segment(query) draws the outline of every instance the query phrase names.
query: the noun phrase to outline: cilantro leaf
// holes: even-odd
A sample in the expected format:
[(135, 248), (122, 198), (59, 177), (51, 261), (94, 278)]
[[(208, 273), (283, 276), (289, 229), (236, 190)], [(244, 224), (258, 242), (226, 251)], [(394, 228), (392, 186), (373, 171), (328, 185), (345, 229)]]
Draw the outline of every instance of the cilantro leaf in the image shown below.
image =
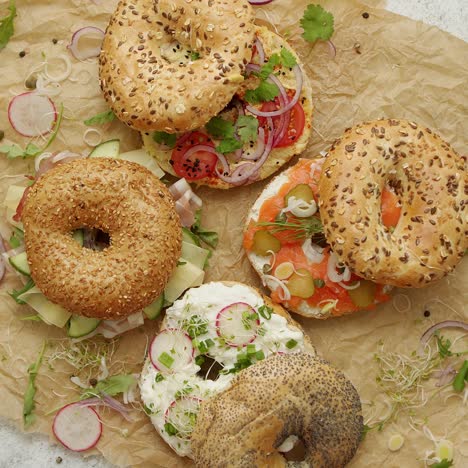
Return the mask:
[(252, 90), (247, 90), (245, 94), (245, 99), (251, 104), (257, 104), (268, 101), (272, 101), (279, 95), (279, 91), (278, 87), (274, 84), (267, 81), (262, 81), (256, 89)]
[(431, 468), (450, 468), (452, 465), (453, 467), (453, 460), (443, 459), (440, 462), (430, 465)]
[(329, 40), (334, 32), (334, 19), (332, 14), (319, 5), (308, 5), (308, 6), (304, 13), (303, 17), (300, 21), (301, 26), (304, 30), (302, 36), (304, 39), (313, 43), (318, 40)]
[(115, 115), (112, 110), (108, 110), (108, 111), (103, 112), (96, 115), (84, 121), (84, 124), (88, 126), (98, 125), (102, 125), (106, 123), (112, 122), (115, 118)]
[(280, 64), (280, 56), (276, 53), (271, 55), (267, 63), (261, 67), (260, 71), (256, 74), (261, 80), (265, 80), (273, 73), (274, 67)]
[(216, 148), (216, 151), (223, 154), (227, 154), (235, 151), (242, 148), (244, 144), (240, 141), (232, 137), (228, 137), (228, 138), (223, 139), (220, 143)]
[(230, 122), (219, 117), (213, 117), (206, 125), (206, 129), (209, 134), (217, 138), (233, 138), (235, 132), (234, 125)]
[(159, 131), (155, 131), (152, 136), (154, 141), (157, 143), (166, 145), (170, 148), (174, 148), (176, 146), (177, 136), (174, 134), (170, 134), (165, 132)]
[(81, 395), (83, 399), (89, 398), (98, 395), (104, 394), (110, 396), (115, 396), (121, 393), (125, 393), (132, 386), (136, 383), (134, 376), (130, 374), (120, 374), (109, 377), (98, 382), (95, 387), (91, 388), (85, 389)]
[(245, 143), (252, 141), (255, 142), (258, 136), (258, 129), (259, 123), (258, 119), (252, 116), (244, 115), (240, 115), (237, 121), (237, 132), (242, 142)]
[(281, 52), (281, 62), (284, 67), (289, 68), (293, 68), (296, 64), (297, 66), (297, 61), (294, 55), (287, 49), (282, 47)]
[(0, 19), (0, 50), (2, 50), (7, 44), (14, 33), (14, 19), (16, 16), (16, 9), (15, 0), (11, 0), (7, 9), (11, 12), (5, 17)]
[(24, 287), (19, 290), (13, 290), (8, 292), (9, 295), (19, 304), (23, 305), (26, 303), (20, 299), (19, 298), (22, 294), (33, 288), (35, 285), (34, 281), (33, 281), (30, 277), (28, 281), (24, 286)]
[(35, 362), (29, 366), (27, 371), (29, 376), (28, 380), (28, 384), (24, 395), (23, 404), (23, 419), (25, 428), (29, 427), (35, 420), (35, 416), (33, 413), (35, 406), (34, 398), (36, 393), (35, 381), (41, 365), (46, 346), (46, 342), (44, 342), (41, 350)]
[(451, 341), (449, 339), (445, 339), (443, 338), (445, 337), (436, 335), (438, 350), (439, 354), (441, 358), (444, 358), (452, 356), (452, 352), (450, 350), (451, 345)]

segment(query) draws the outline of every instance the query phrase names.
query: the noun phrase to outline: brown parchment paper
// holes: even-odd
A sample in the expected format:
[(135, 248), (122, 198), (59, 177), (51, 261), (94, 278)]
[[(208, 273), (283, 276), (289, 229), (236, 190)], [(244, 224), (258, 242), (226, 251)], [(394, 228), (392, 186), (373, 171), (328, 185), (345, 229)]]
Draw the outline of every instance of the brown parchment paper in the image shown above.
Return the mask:
[[(385, 11), (382, 2), (361, 3), (356, 0), (329, 0), (320, 2), (335, 15), (335, 34), (333, 39), (338, 51), (335, 59), (330, 58), (327, 46), (321, 42), (312, 47), (301, 39), (298, 21), (308, 1), (302, 0), (277, 0), (272, 4), (258, 9), (258, 17), (273, 22), (281, 33), (287, 33), (305, 63), (313, 85), (315, 103), (314, 132), (305, 157), (313, 157), (323, 150), (349, 126), (362, 120), (384, 116), (413, 119), (436, 129), (462, 154), (466, 154), (468, 127), (468, 44), (437, 29)], [(397, 301), (405, 306), (409, 299), (410, 310), (398, 313), (393, 301), (375, 311), (324, 321), (299, 319), (321, 354), (346, 373), (358, 389), (363, 400), (384, 407), (384, 399), (375, 381), (377, 369), (373, 359), (381, 339), (387, 348), (407, 354), (416, 349), (420, 335), (432, 324), (445, 319), (467, 319), (467, 284), (468, 262), (465, 258), (453, 274), (426, 290), (395, 291)], [(23, 82), (29, 71), (40, 63), (43, 52), (49, 59), (67, 53), (66, 46), (73, 32), (80, 27), (91, 25), (104, 28), (117, 0), (96, 3), (86, 0), (17, 0), (16, 35), (0, 54), (0, 127), (7, 133), (4, 142), (26, 143), (8, 124), (6, 111), (10, 97), (24, 91)], [(27, 366), (35, 360), (44, 339), (50, 342), (49, 354), (64, 336), (63, 332), (48, 326), (18, 320), (31, 312), (16, 305), (6, 292), (21, 283), (10, 271), (1, 285), (0, 328), (0, 414), (22, 427), (22, 399), (27, 381)], [(259, 183), (226, 192), (199, 189), (204, 205), (204, 224), (219, 231), (220, 243), (211, 260), (207, 279), (237, 280), (259, 285), (241, 249), (241, 232), (247, 211), (265, 184)], [(104, 434), (96, 449), (110, 462), (119, 465), (173, 467), (191, 463), (177, 457), (160, 439), (142, 412), (133, 411), (134, 423), (125, 422), (119, 415), (103, 412)], [(54, 101), (65, 103), (65, 118), (52, 150), (90, 151), (83, 141), (84, 119), (107, 109), (98, 87), (96, 60), (80, 63), (73, 59), (72, 78), (62, 83), (62, 92)], [(354, 467), (423, 467), (421, 457), (434, 446), (422, 433), (411, 429), (405, 416), (384, 427), (383, 431), (369, 433), (350, 465)], [(468, 466), (468, 411), (459, 398), (445, 399), (447, 392), (442, 392), (416, 413), (436, 436), (449, 438), (455, 444), (455, 467)], [(52, 410), (76, 398), (78, 389), (68, 380), (74, 369), (57, 361), (50, 367), (46, 358), (37, 378), (36, 412), (39, 418), (30, 431), (51, 434)], [(121, 338), (114, 359), (117, 367), (126, 362), (126, 371), (140, 371), (146, 345), (158, 324), (152, 323)], [(100, 128), (104, 139), (121, 138), (123, 151), (139, 147), (139, 136), (118, 122)], [(8, 176), (22, 173), (33, 163), (0, 158), (0, 196), (2, 200), (8, 185), (19, 181)], [(388, 438), (396, 431), (405, 436), (405, 445), (394, 454), (387, 449)], [(435, 380), (426, 381), (428, 391), (434, 390)], [(22, 60), (17, 55), (22, 49), (28, 53)], [(364, 404), (364, 416), (370, 415), (370, 408)], [(423, 318), (424, 309), (431, 312), (430, 318)], [(368, 20), (361, 17), (364, 10), (370, 14)]]

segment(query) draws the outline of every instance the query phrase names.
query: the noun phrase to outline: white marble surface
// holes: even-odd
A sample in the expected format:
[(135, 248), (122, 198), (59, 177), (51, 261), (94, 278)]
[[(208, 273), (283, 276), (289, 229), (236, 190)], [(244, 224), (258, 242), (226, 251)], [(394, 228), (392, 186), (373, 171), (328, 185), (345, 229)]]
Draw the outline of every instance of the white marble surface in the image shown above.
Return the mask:
[[(66, 451), (58, 446), (50, 446), (45, 436), (37, 435), (24, 435), (14, 428), (7, 422), (0, 418), (0, 468), (48, 468), (52, 467), (81, 468), (89, 467), (100, 468), (108, 468), (112, 467), (100, 457), (91, 457), (84, 459), (79, 455)], [(392, 11), (439, 27), (459, 37), (468, 42), (468, 0), (388, 0), (387, 8)], [(61, 460), (60, 465), (56, 462)]]

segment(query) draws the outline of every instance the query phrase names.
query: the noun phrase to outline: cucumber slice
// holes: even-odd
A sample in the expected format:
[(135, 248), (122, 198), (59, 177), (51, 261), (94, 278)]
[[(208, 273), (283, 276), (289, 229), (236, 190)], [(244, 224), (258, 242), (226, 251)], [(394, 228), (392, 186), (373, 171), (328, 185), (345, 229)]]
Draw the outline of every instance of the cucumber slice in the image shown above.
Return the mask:
[(89, 156), (90, 158), (101, 157), (116, 158), (119, 156), (120, 148), (120, 139), (112, 139), (114, 140), (109, 140), (100, 144), (94, 148), (91, 152)]
[(94, 318), (90, 318), (82, 316), (76, 315), (72, 315), (69, 321), (68, 328), (68, 336), (74, 338), (78, 338), (87, 335), (95, 330), (100, 324), (101, 320)]
[(54, 325), (60, 328), (64, 327), (70, 318), (72, 314), (60, 306), (49, 301), (36, 286), (21, 294), (17, 299), (22, 301), (34, 309), (39, 314), (43, 321), (51, 325)]
[(125, 160), (139, 164), (146, 168), (155, 174), (158, 178), (162, 178), (164, 176), (164, 172), (159, 166), (155, 159), (143, 148), (136, 150), (120, 154), (117, 158)]
[(210, 251), (201, 247), (185, 241), (182, 241), (182, 246), (181, 257), (193, 264), (199, 268), (203, 270), (210, 254)]
[(188, 243), (190, 243), (200, 247), (202, 245), (201, 244), (197, 236), (191, 232), (188, 228), (183, 227), (182, 230), (182, 240)]
[(176, 268), (165, 288), (164, 294), (166, 301), (172, 303), (180, 297), (185, 290), (196, 286), (200, 286), (203, 282), (205, 272), (196, 266), (182, 258), (181, 257), (180, 263)]
[(154, 302), (145, 308), (143, 309), (144, 315), (145, 313), (146, 317), (152, 320), (157, 318), (160, 314), (163, 308), (164, 304), (164, 293), (162, 293)]
[(84, 242), (84, 231), (81, 229), (77, 229), (79, 230), (75, 230), (72, 235), (73, 239), (77, 242), (82, 246), (83, 246)]
[(9, 261), (12, 266), (20, 273), (27, 276), (30, 276), (30, 268), (28, 263), (27, 258), (26, 252), (23, 252), (19, 254), (9, 258)]

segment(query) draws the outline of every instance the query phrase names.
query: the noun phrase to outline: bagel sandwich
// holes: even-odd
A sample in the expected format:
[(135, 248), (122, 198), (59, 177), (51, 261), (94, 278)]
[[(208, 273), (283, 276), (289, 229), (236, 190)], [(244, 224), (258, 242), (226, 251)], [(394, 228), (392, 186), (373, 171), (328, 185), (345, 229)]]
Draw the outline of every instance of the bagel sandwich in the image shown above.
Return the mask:
[[(330, 412), (323, 429), (325, 434), (341, 426), (340, 437), (345, 447), (348, 433), (355, 439), (346, 456), (352, 456), (359, 440), (362, 424), (360, 402), (355, 390), (342, 374), (332, 370), (328, 381), (329, 370), (321, 359), (317, 358), (308, 337), (284, 309), (252, 287), (236, 282), (211, 282), (190, 290), (167, 310), (159, 333), (152, 341), (140, 380), (140, 393), (145, 408), (159, 434), (178, 455), (193, 458), (198, 466), (217, 466), (221, 460), (209, 454), (212, 442), (216, 439), (229, 443), (225, 429), (219, 421), (215, 421), (209, 432), (206, 450), (202, 447), (210, 415), (198, 426), (197, 415), (207, 410), (219, 398), (228, 398), (234, 406), (238, 405), (236, 398), (231, 399), (228, 394), (249, 380), (242, 378), (245, 372), (258, 366), (264, 379), (257, 391), (275, 394), (272, 405), (283, 406), (284, 413), (278, 412), (282, 428), (277, 425), (269, 428), (276, 434), (269, 433), (268, 439), (277, 449), (296, 430), (302, 430), (290, 424), (296, 417), (301, 418), (305, 408), (288, 405), (288, 394), (299, 396), (293, 400), (299, 402), (302, 397), (313, 399), (316, 391), (325, 408), (328, 404), (326, 387), (333, 381), (328, 397), (342, 399), (343, 412), (337, 407)], [(218, 418), (238, 424), (253, 424), (262, 419), (263, 410), (252, 401), (242, 400), (248, 405), (245, 412), (239, 408), (227, 408)], [(304, 441), (315, 432), (310, 424), (302, 427), (303, 433), (298, 434)], [(336, 447), (324, 435), (323, 446), (319, 450), (334, 451)], [(293, 376), (287, 371), (296, 372), (293, 362), (303, 368), (296, 377), (301, 381), (293, 384)], [(262, 441), (252, 438), (252, 446), (243, 449), (262, 450)], [(275, 360), (295, 356), (292, 360), (279, 365)], [(289, 390), (279, 382), (292, 382)], [(192, 451), (192, 441), (196, 440), (197, 448)], [(234, 446), (241, 448), (243, 437)], [(323, 416), (317, 412), (315, 416), (317, 420)], [(304, 414), (306, 422), (311, 414)], [(336, 382), (337, 388), (331, 391)], [(192, 435), (198, 434), (193, 440)]]
[(104, 144), (87, 158), (68, 151), (46, 155), (37, 162), (34, 183), (28, 186), (11, 185), (6, 197), (7, 219), (14, 234), (10, 237), (11, 249), (3, 254), (11, 268), (23, 281), (24, 287), (9, 294), (20, 304), (27, 304), (37, 312), (37, 319), (48, 324), (66, 328), (69, 336), (76, 338), (102, 333), (107, 339), (143, 324), (145, 318), (155, 319), (164, 307), (176, 300), (184, 290), (203, 283), (204, 271), (210, 251), (202, 246), (199, 239), (191, 229), (192, 224), (199, 226), (199, 221), (187, 221), (191, 212), (201, 207), (201, 202), (182, 179), (168, 189), (154, 173), (135, 160), (145, 163), (142, 154), (152, 161), (146, 153), (136, 151), (105, 158), (110, 145)]
[(239, 85), (230, 103), (219, 114), (207, 116), (207, 124), (194, 131), (172, 133), (143, 131), (142, 136), (145, 148), (154, 157), (165, 172), (211, 188), (226, 189), (268, 178), (294, 156), (304, 152), (311, 134), (313, 106), (311, 85), (298, 56), (289, 44), (277, 34), (262, 26), (255, 26), (255, 42), (244, 74), (245, 78)]
[(248, 258), (275, 302), (283, 304), (287, 309), (304, 316), (322, 319), (375, 308), (379, 303), (387, 301), (392, 287), (420, 287), (430, 284), (451, 272), (462, 257), (467, 246), (467, 224), (463, 212), (467, 201), (462, 188), (467, 182), (467, 173), (462, 159), (450, 146), (431, 130), (404, 120), (386, 119), (361, 124), (349, 129), (331, 148), (326, 158), (303, 159), (271, 181), (253, 205), (248, 215), (244, 232), (244, 245)]

